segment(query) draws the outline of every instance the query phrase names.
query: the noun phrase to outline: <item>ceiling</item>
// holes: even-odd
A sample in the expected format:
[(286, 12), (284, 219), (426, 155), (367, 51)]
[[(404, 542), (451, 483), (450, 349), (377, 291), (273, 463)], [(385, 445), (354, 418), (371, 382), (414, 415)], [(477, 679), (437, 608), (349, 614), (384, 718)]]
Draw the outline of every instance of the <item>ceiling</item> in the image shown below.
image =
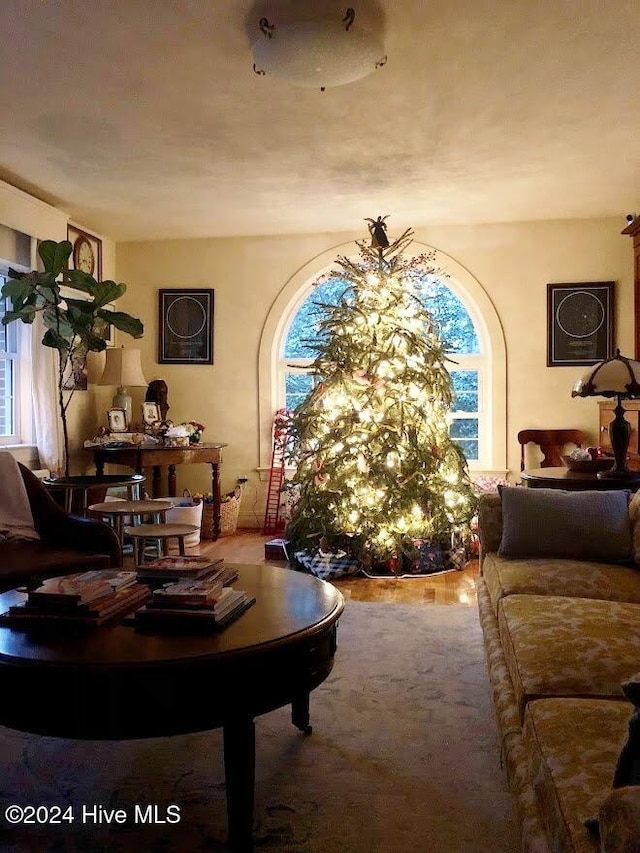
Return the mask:
[[(640, 21), (637, 0), (354, 0), (357, 20), (383, 31), (388, 64), (363, 80), (325, 90), (305, 89), (252, 71), (251, 39), (260, 11), (276, 18), (306, 0), (267, 3), (215, 0), (1, 0), (0, 23), (3, 36), (0, 70), (0, 178), (66, 211), (75, 222), (118, 240), (133, 240), (358, 230), (366, 217), (389, 214), (394, 227), (610, 216), (623, 216), (640, 206)], [(324, 0), (322, 7), (332, 12), (336, 0)]]

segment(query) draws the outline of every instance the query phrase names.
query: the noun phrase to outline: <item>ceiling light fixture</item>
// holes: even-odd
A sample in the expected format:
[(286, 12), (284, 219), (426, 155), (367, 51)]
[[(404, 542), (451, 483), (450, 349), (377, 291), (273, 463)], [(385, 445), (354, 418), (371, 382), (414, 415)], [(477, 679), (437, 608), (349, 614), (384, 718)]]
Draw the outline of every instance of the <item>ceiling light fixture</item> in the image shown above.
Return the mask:
[(260, 37), (253, 43), (254, 71), (260, 75), (269, 74), (301, 87), (321, 89), (346, 84), (365, 77), (385, 65), (387, 60), (382, 40), (378, 35), (355, 24), (355, 9), (349, 6), (342, 15), (326, 16), (296, 21), (286, 21), (280, 22), (263, 17), (259, 21)]

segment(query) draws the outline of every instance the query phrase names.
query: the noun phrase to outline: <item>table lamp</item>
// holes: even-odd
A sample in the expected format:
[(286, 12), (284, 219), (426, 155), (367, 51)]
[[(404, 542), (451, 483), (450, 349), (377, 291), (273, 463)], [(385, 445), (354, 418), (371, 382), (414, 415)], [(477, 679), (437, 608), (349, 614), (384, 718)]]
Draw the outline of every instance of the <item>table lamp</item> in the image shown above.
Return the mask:
[(127, 424), (132, 422), (132, 400), (127, 390), (127, 386), (146, 386), (147, 382), (143, 375), (141, 365), (141, 351), (137, 349), (128, 349), (122, 348), (107, 348), (105, 367), (98, 384), (103, 385), (117, 385), (117, 392), (112, 401), (113, 407), (124, 409), (126, 414)]
[(598, 478), (619, 480), (624, 483), (640, 482), (640, 472), (630, 471), (627, 467), (626, 461), (631, 432), (631, 427), (624, 417), (623, 399), (640, 397), (640, 362), (623, 357), (618, 349), (614, 357), (597, 363), (588, 370), (575, 384), (572, 391), (572, 397), (578, 396), (582, 397), (597, 396), (617, 398), (617, 403), (614, 410), (614, 418), (609, 427), (609, 434), (615, 461), (613, 468), (598, 472)]

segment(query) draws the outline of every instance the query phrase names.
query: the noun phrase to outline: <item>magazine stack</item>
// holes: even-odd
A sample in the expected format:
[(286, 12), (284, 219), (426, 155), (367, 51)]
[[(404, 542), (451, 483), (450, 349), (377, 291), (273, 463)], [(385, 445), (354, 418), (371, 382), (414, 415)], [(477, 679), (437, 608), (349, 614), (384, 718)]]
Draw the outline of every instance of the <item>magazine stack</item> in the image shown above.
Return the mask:
[(158, 585), (183, 579), (189, 579), (193, 580), (219, 576), (223, 566), (223, 558), (214, 559), (202, 556), (193, 556), (167, 555), (143, 564), (137, 568), (137, 579), (142, 582)]
[(12, 606), (1, 618), (12, 625), (29, 625), (47, 623), (95, 627), (128, 614), (148, 600), (151, 593), (147, 585), (137, 583), (136, 572), (117, 570), (95, 570), (47, 579), (38, 587), (28, 592), (26, 601), (22, 604)]
[(217, 575), (194, 580), (186, 579), (171, 583), (153, 591), (151, 599), (141, 608), (136, 611), (134, 620), (136, 627), (156, 629), (218, 630), (226, 626), (249, 608), (256, 601), (245, 592), (229, 586), (237, 577), (237, 571), (231, 568), (221, 569)]

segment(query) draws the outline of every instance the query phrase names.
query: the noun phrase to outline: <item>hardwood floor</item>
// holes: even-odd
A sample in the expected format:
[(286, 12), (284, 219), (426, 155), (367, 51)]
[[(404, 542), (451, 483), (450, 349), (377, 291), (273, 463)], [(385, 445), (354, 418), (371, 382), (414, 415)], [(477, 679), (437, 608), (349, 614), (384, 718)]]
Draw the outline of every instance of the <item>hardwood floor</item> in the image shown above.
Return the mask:
[[(463, 571), (452, 571), (430, 576), (404, 578), (372, 579), (359, 575), (333, 581), (347, 600), (426, 604), (465, 604), (476, 607), (475, 579), (478, 573), (478, 560), (473, 560)], [(209, 555), (223, 558), (227, 561), (236, 563), (286, 565), (288, 563), (264, 559), (264, 543), (273, 538), (254, 531), (238, 531), (235, 535), (221, 537), (215, 542), (206, 541), (195, 547), (188, 549), (188, 553)]]

